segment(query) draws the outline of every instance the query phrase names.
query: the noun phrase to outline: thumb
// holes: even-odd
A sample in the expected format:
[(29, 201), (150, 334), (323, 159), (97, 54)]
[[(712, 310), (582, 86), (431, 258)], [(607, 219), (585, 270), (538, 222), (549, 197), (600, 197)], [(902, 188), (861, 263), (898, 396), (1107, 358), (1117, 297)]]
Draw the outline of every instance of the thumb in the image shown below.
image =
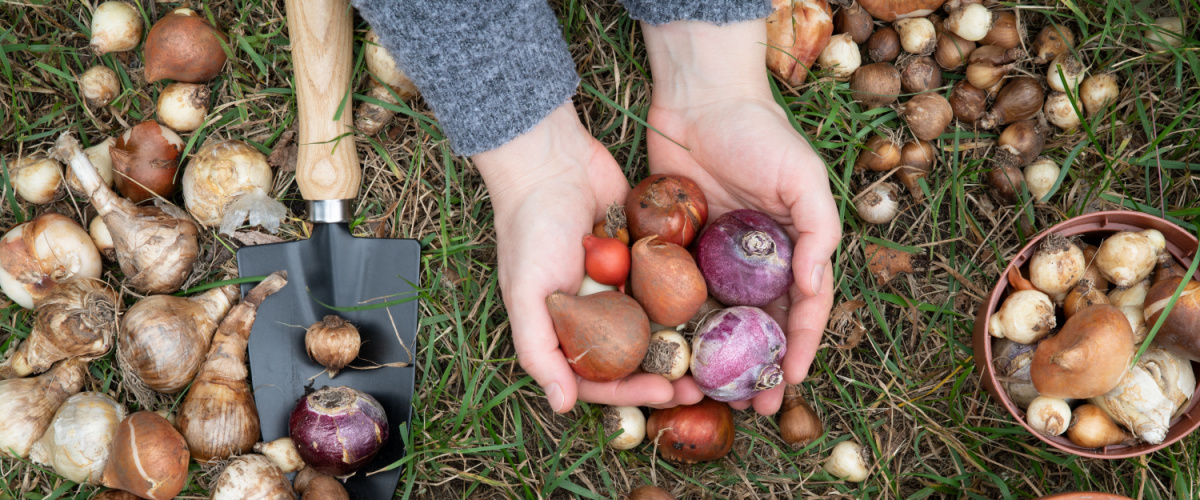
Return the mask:
[(800, 291), (807, 296), (815, 296), (820, 293), (826, 270), (841, 239), (841, 225), (835, 204), (826, 184), (818, 185), (809, 184), (801, 188), (811, 190), (799, 196), (790, 206), (790, 213), (796, 238), (793, 252), (792, 263), (795, 281)]
[(521, 293), (513, 297), (508, 307), (512, 327), (514, 344), (519, 364), (544, 390), (551, 409), (557, 413), (564, 413), (572, 409), (576, 401), (578, 388), (576, 376), (560, 350), (556, 333), (543, 298), (527, 293)]

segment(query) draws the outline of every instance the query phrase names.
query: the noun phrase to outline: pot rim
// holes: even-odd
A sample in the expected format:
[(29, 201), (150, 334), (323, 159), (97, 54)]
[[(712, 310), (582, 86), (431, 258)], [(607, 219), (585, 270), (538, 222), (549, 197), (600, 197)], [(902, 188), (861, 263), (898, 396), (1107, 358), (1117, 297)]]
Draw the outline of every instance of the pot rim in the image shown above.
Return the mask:
[[(1076, 446), (1064, 436), (1046, 437), (1037, 432), (1025, 421), (1024, 412), (1011, 400), (1000, 386), (993, 369), (992, 360), (992, 342), (988, 324), (1008, 286), (1008, 274), (1014, 267), (1022, 267), (1032, 256), (1034, 249), (1049, 234), (1059, 234), (1067, 237), (1086, 234), (1109, 234), (1126, 230), (1156, 229), (1162, 232), (1167, 242), (1166, 248), (1184, 267), (1190, 265), (1200, 246), (1195, 236), (1170, 221), (1140, 212), (1119, 210), (1090, 213), (1071, 218), (1042, 231), (1017, 252), (1001, 274), (989, 295), (978, 311), (974, 328), (975, 362), (981, 373), (981, 384), (1008, 412), (1024, 428), (1039, 439), (1057, 449), (1071, 454), (1091, 458), (1116, 459), (1141, 456), (1169, 446), (1200, 427), (1200, 385), (1194, 393), (1185, 411), (1171, 421), (1166, 440), (1156, 445), (1146, 443), (1089, 449)], [(1200, 362), (1192, 361), (1193, 370), (1200, 374)]]

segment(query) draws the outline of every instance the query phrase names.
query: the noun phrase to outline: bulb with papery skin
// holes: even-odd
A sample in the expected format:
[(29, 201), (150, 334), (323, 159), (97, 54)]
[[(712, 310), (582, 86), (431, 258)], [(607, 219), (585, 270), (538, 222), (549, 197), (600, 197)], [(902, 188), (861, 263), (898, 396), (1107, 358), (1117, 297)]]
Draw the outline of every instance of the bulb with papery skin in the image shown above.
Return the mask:
[(693, 342), (691, 368), (693, 377), (702, 392), (713, 399), (726, 402), (750, 399), (759, 392), (770, 389), (782, 382), (783, 374), (780, 364), (786, 352), (786, 337), (776, 322), (758, 307), (739, 306), (722, 310), (708, 319), (696, 333)]
[(701, 234), (696, 247), (697, 263), (707, 284), (709, 294), (724, 304), (762, 307), (786, 293), (794, 280), (791, 266), (792, 241), (779, 225), (765, 214), (754, 210), (743, 209), (729, 212), (719, 217)]

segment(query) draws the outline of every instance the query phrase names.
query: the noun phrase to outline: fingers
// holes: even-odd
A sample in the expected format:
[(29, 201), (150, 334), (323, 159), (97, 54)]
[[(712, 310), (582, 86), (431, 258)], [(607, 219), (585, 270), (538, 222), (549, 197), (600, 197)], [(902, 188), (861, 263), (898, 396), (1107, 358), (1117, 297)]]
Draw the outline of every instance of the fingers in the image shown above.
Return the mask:
[(660, 375), (643, 373), (633, 375), (621, 380), (610, 382), (595, 382), (579, 379), (578, 384), (578, 399), (592, 403), (620, 406), (637, 406), (661, 404), (672, 400), (674, 392), (672, 384)]
[(812, 297), (821, 293), (822, 280), (841, 238), (841, 225), (836, 206), (826, 186), (813, 186), (809, 189), (819, 192), (800, 197), (790, 208), (795, 230), (798, 234), (795, 242), (792, 260), (795, 282), (802, 294)]
[(774, 415), (781, 407), (785, 386), (784, 384), (780, 384), (773, 388), (756, 394), (752, 400), (752, 404), (756, 412), (762, 415), (767, 416)]
[(789, 312), (786, 334), (788, 338), (788, 347), (783, 361), (784, 379), (787, 384), (798, 384), (805, 379), (822, 337), (833, 304), (833, 274), (831, 269), (826, 265), (818, 295), (810, 297), (799, 292), (794, 285), (791, 295), (793, 302)]
[(512, 326), (515, 347), (519, 363), (544, 390), (551, 409), (557, 413), (565, 413), (574, 406), (577, 396), (576, 376), (558, 346), (557, 336), (543, 299), (537, 289), (532, 290), (524, 289), (518, 292), (508, 304)]
[(699, 388), (690, 375), (686, 375), (672, 383), (674, 393), (672, 399), (666, 403), (662, 404), (650, 404), (646, 405), (656, 408), (668, 408), (683, 405), (691, 405), (699, 402), (703, 399), (704, 395)]

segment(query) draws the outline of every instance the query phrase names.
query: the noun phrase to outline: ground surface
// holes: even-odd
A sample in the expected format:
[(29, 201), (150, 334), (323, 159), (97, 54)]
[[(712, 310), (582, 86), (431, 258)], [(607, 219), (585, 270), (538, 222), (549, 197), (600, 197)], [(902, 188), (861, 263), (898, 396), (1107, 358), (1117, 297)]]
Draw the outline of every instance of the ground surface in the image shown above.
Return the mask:
[[(846, 233), (835, 259), (838, 308), (803, 392), (823, 417), (828, 434), (807, 448), (790, 449), (780, 440), (774, 419), (738, 411), (735, 451), (720, 462), (680, 467), (657, 460), (650, 445), (619, 453), (602, 446), (598, 407), (583, 404), (567, 416), (554, 415), (515, 361), (496, 281), (494, 235), (487, 192), (471, 163), (452, 155), (423, 103), (411, 100), (385, 133), (357, 141), (365, 169), (357, 233), (420, 239), (424, 249), (419, 391), (400, 495), (409, 498), (618, 498), (633, 486), (653, 482), (684, 498), (1033, 498), (1062, 491), (1099, 490), (1148, 499), (1200, 498), (1199, 438), (1188, 438), (1151, 456), (1114, 462), (1067, 457), (1030, 436), (981, 390), (970, 343), (974, 314), (1004, 266), (1032, 233), (1017, 230), (1018, 211), (993, 201), (982, 179), (994, 134), (963, 129), (943, 135), (942, 145), (962, 153), (943, 153), (930, 179), (931, 199), (919, 206), (904, 197), (901, 216), (886, 226), (864, 226), (854, 214), (852, 195), (879, 177), (851, 173), (858, 146), (877, 129), (895, 129), (899, 122), (891, 109), (862, 113), (843, 84), (812, 78), (803, 88), (779, 87), (780, 99), (826, 160)], [(1021, 5), (1019, 18), (1033, 31), (1052, 18), (1082, 33), (1081, 55), (1092, 68), (1115, 71), (1124, 86), (1116, 109), (1075, 134), (1051, 136), (1045, 154), (1068, 167), (1050, 202), (1022, 207), (1038, 231), (1082, 212), (1123, 207), (1168, 216), (1193, 232), (1199, 211), (1197, 140), (1200, 65), (1195, 1), (1074, 0), (1047, 7)], [(44, 152), (59, 133), (70, 128), (91, 143), (151, 116), (161, 84), (145, 85), (139, 51), (98, 58), (87, 51), (89, 7), (73, 1), (0, 1), (0, 157), (7, 166), (18, 156)], [(201, 11), (229, 30), (233, 61), (213, 83), (212, 113), (204, 129), (184, 136), (190, 152), (207, 140), (242, 139), (269, 153), (293, 123), (287, 31), (282, 2), (218, 0), (201, 3)], [(651, 85), (638, 26), (610, 1), (554, 1), (583, 81), (576, 103), (587, 124), (634, 180), (646, 175), (644, 115)], [(96, 489), (72, 484), (30, 463), (0, 460), (0, 498), (90, 498)], [(878, 286), (865, 270), (862, 246), (869, 242), (888, 242), (925, 253), (934, 262), (931, 271)], [(862, 484), (844, 484), (823, 473), (819, 464), (834, 444), (850, 438), (869, 446), (873, 464), (871, 478)], [(121, 74), (124, 92), (112, 106), (98, 111), (81, 106), (73, 76), (96, 64), (105, 64)], [(1141, 33), (1151, 18), (1181, 12), (1190, 38), (1182, 50), (1160, 59), (1147, 54)], [(0, 227), (6, 228), (48, 209), (90, 220), (90, 206), (68, 198), (43, 208), (16, 200), (4, 175), (0, 197)], [(232, 263), (228, 249), (252, 241), (211, 236), (195, 284), (213, 281)], [(0, 299), (0, 348), (28, 334), (31, 314)], [(92, 364), (93, 388), (135, 403), (110, 357)], [(290, 173), (277, 175), (277, 194), (298, 216), (304, 212)], [(155, 19), (176, 4), (141, 1), (147, 19)], [(195, 474), (183, 498), (207, 498)], [(283, 238), (297, 238), (301, 227), (295, 218), (285, 228)], [(359, 20), (356, 47), (358, 68), (366, 25)], [(120, 269), (110, 265), (108, 281), (120, 285)], [(355, 89), (366, 91), (366, 75), (360, 71)], [(1041, 73), (1027, 61), (1017, 71)]]

